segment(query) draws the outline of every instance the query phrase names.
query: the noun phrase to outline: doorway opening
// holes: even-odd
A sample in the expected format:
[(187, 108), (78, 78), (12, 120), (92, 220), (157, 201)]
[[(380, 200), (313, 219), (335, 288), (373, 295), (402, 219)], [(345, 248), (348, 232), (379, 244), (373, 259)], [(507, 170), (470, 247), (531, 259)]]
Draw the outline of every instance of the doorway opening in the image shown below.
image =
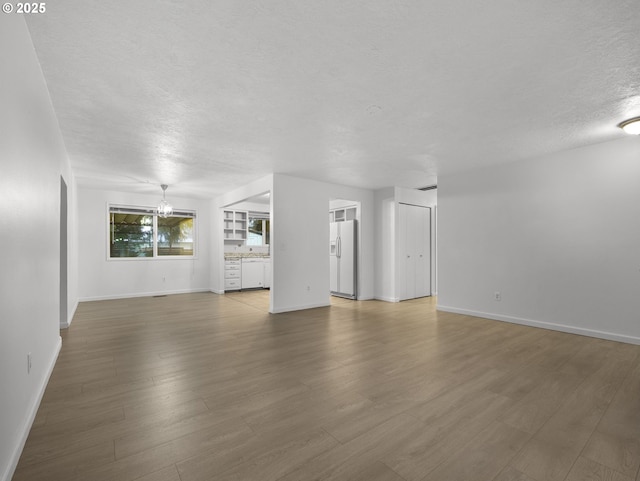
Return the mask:
[(360, 221), (361, 217), (360, 210), (360, 202), (343, 199), (332, 199), (329, 203), (329, 224), (330, 228), (329, 249), (330, 273), (330, 295), (350, 299), (358, 299), (359, 287), (360, 241), (361, 234)]
[(272, 297), (270, 290), (272, 285), (271, 244), (271, 201), (270, 192), (266, 192), (222, 208), (223, 225), (224, 263), (224, 293), (236, 298), (242, 302), (249, 303), (261, 309), (269, 310)]

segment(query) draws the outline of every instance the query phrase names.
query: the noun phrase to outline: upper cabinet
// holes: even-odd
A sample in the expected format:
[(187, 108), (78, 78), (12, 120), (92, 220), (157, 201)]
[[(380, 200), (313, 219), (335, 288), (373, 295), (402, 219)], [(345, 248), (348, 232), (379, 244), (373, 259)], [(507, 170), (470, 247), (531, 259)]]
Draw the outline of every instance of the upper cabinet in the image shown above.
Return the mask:
[(357, 207), (353, 206), (355, 207), (350, 207), (334, 209), (331, 209), (329, 213), (329, 222), (339, 222), (351, 220), (356, 220), (357, 211)]
[(247, 237), (248, 219), (248, 211), (240, 211), (224, 210), (224, 240), (233, 240), (246, 241)]

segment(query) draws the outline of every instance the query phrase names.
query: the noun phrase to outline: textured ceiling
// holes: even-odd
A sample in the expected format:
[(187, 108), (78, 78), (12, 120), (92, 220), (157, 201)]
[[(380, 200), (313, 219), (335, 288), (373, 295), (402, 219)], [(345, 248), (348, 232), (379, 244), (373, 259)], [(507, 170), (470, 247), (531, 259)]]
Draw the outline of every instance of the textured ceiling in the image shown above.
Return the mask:
[(389, 186), (419, 187), (435, 183), (437, 175), (492, 163), (512, 161), (617, 138), (624, 135), (614, 124), (640, 113), (640, 9), (636, 0), (495, 0), (488, 2), (449, 0), (268, 1), (208, 0), (177, 1), (159, 0), (113, 1), (59, 0), (47, 3), (47, 13), (26, 17), (76, 176), (81, 184), (120, 190), (160, 193), (159, 183), (169, 183), (172, 195), (214, 196), (274, 172), (369, 188)]

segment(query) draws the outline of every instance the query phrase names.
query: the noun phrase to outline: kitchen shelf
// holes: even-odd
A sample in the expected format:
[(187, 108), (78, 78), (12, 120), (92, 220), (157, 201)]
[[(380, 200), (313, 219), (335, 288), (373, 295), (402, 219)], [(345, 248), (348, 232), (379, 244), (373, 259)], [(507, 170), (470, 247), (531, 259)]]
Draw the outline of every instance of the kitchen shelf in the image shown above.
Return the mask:
[(237, 211), (225, 210), (223, 214), (223, 221), (224, 225), (223, 232), (224, 240), (240, 241), (244, 241), (247, 239), (248, 217), (248, 211)]

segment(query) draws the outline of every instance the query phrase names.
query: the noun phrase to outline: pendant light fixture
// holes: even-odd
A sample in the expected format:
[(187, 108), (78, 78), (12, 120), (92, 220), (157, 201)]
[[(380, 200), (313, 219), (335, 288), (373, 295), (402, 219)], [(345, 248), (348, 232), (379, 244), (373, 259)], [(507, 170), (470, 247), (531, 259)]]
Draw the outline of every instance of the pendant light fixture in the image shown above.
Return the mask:
[(640, 135), (640, 117), (635, 117), (621, 122), (618, 126), (627, 133), (633, 135)]
[(165, 218), (171, 215), (173, 211), (173, 207), (167, 202), (165, 197), (168, 186), (167, 184), (162, 184), (161, 187), (163, 191), (163, 197), (158, 206), (157, 212), (159, 216)]

